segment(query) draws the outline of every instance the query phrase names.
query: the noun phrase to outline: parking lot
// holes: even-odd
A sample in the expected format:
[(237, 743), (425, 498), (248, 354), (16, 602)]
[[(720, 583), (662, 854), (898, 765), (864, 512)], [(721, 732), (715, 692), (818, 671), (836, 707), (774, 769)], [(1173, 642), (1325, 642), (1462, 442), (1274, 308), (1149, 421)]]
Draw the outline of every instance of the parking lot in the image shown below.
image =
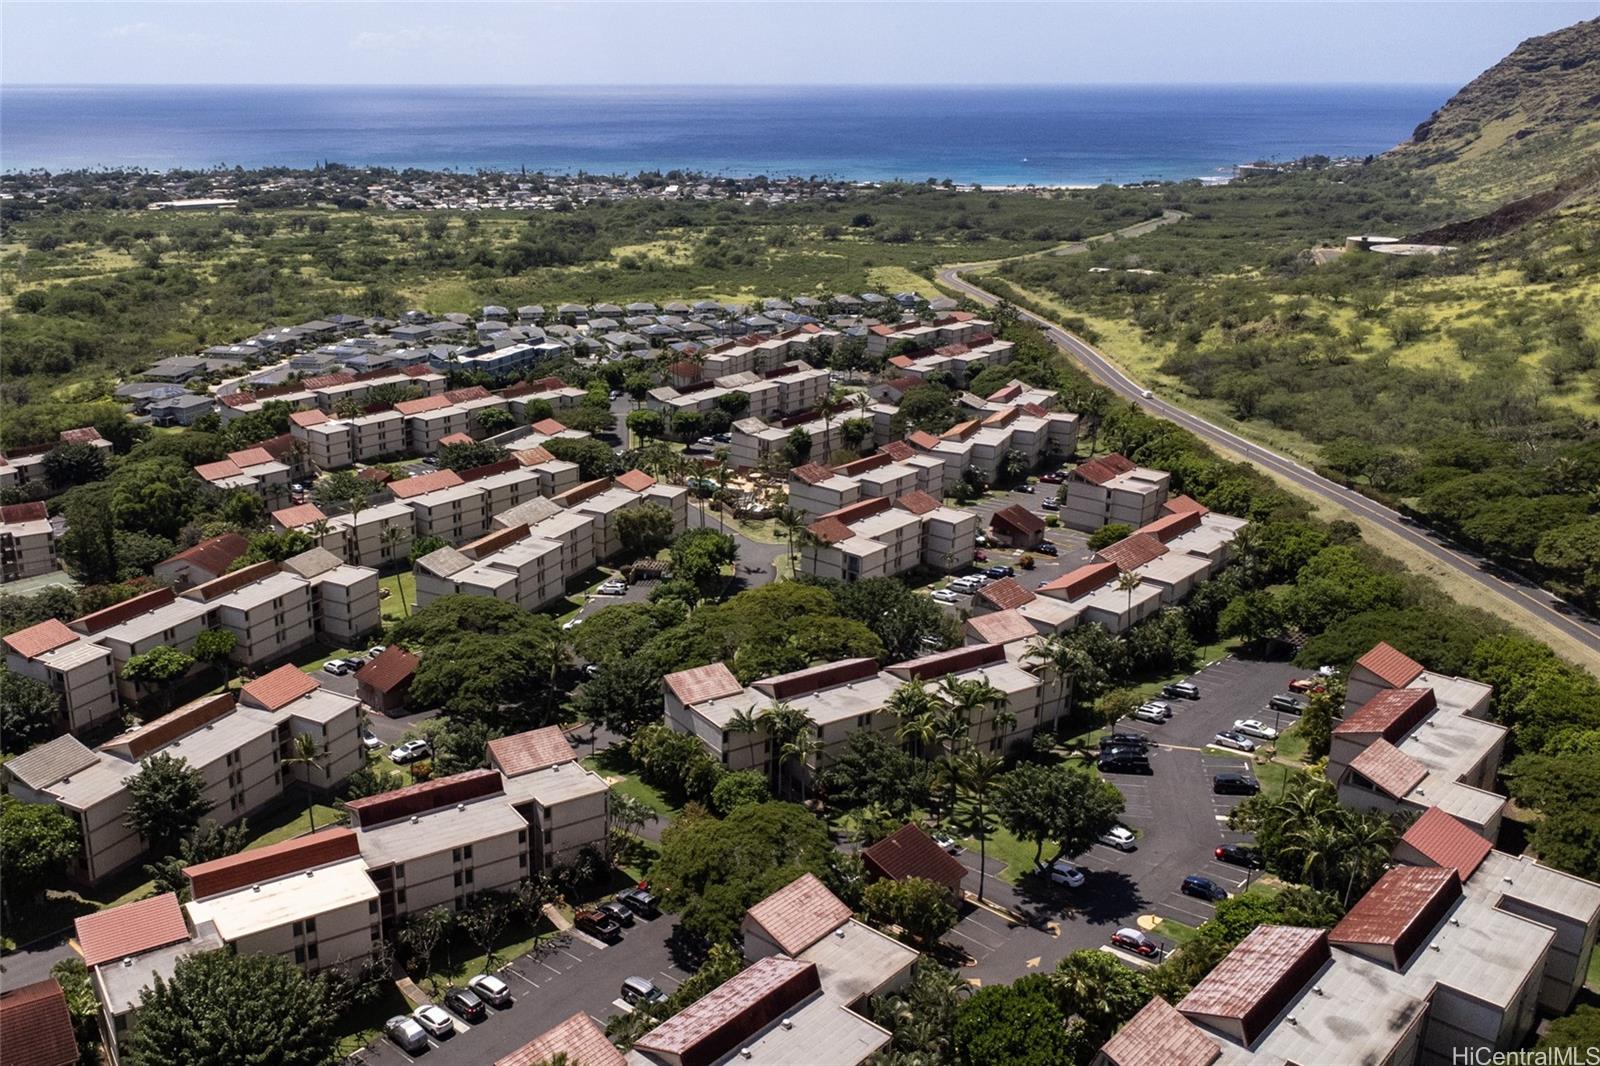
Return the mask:
[(670, 914), (648, 921), (640, 918), (616, 945), (604, 945), (578, 932), (553, 939), (531, 953), (495, 972), (513, 988), (514, 1004), (503, 1010), (489, 1009), (486, 1019), (474, 1025), (455, 1018), (457, 1034), (442, 1041), (429, 1037), (430, 1050), (415, 1056), (403, 1051), (385, 1036), (350, 1057), (347, 1062), (398, 1065), (420, 1060), (440, 1066), (482, 1066), (510, 1053), (563, 1019), (581, 1010), (603, 1027), (608, 1018), (628, 1008), (619, 998), (620, 984), (630, 976), (644, 977), (669, 994), (688, 974), (673, 963), (667, 944), (674, 920)]
[[(1199, 701), (1172, 700), (1173, 717), (1161, 725), (1124, 721), (1117, 728), (1151, 737), (1150, 775), (1107, 774), (1125, 797), (1124, 823), (1139, 836), (1136, 849), (1127, 853), (1098, 843), (1074, 862), (1085, 870), (1086, 881), (1079, 889), (1051, 886), (1031, 877), (1014, 887), (997, 877), (999, 867), (991, 858), (986, 897), (1029, 918), (1021, 927), (981, 907), (964, 916), (950, 938), (975, 960), (962, 975), (985, 983), (1010, 980), (1032, 969), (1046, 970), (1075, 949), (1104, 947), (1113, 931), (1126, 925), (1143, 928), (1166, 947), (1171, 945), (1151, 916), (1196, 926), (1213, 915), (1213, 903), (1180, 892), (1185, 875), (1206, 876), (1232, 894), (1244, 889), (1250, 874), (1245, 868), (1217, 861), (1213, 853), (1220, 844), (1249, 841), (1226, 826), (1229, 811), (1242, 797), (1212, 793), (1212, 776), (1224, 772), (1254, 773), (1251, 755), (1206, 746), (1215, 733), (1243, 717), (1273, 722), (1267, 700), (1304, 672), (1285, 662), (1256, 662), (1229, 657), (1192, 676), (1202, 693)], [(959, 856), (971, 872), (964, 883), (967, 890), (977, 890), (978, 855), (970, 851)], [(1285, 729), (1294, 719), (1284, 714), (1281, 724)]]

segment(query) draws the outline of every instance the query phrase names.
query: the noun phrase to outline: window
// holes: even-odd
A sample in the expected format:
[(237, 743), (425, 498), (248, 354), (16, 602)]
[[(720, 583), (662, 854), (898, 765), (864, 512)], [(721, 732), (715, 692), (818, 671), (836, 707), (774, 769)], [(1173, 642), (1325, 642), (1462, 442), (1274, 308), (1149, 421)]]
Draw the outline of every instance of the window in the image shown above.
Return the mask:
[(292, 934), (297, 937), (302, 936), (304, 931), (303, 922), (299, 921), (293, 922), (292, 930)]
[(297, 946), (294, 952), (295, 962), (298, 964), (303, 964), (306, 960), (306, 952), (304, 947)]
[(527, 840), (527, 830), (518, 830), (518, 844), (521, 845), (526, 844)]
[(309, 934), (315, 934), (316, 930), (316, 921), (314, 917), (313, 918), (307, 919), (305, 923), (306, 932)]
[(546, 846), (552, 845), (552, 830), (546, 829), (543, 834), (543, 841)]
[(523, 852), (518, 854), (519, 867), (526, 868), (528, 864), (528, 858), (527, 853)]
[(463, 884), (462, 873), (460, 870), (454, 872), (453, 879), (453, 885), (458, 888)]
[(403, 906), (406, 904), (407, 894), (405, 888), (401, 888), (396, 891), (395, 897), (397, 905)]
[(403, 879), (405, 876), (405, 868), (404, 864), (397, 864), (394, 869), (394, 874), (397, 879)]
[(468, 860), (472, 859), (473, 853), (472, 845), (466, 845), (463, 850), (463, 857)]
[(455, 848), (452, 852), (452, 862), (459, 863), (462, 859), (462, 848)]
[(307, 946), (306, 953), (308, 959), (315, 961), (318, 957), (318, 949), (316, 944), (313, 943)]
[(470, 868), (465, 871), (465, 880), (468, 885), (474, 883), (474, 871)]
[(369, 914), (378, 914), (378, 902), (372, 899), (369, 903)]

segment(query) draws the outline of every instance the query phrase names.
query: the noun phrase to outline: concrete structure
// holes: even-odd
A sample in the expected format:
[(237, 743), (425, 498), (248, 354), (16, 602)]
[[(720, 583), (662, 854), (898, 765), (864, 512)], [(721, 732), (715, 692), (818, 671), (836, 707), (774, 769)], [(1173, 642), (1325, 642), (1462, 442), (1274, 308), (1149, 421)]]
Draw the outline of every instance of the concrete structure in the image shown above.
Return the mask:
[(289, 498), (292, 478), (290, 466), (280, 461), (264, 448), (258, 446), (229, 453), (226, 459), (194, 466), (195, 473), (214, 487), (226, 491), (240, 489), (252, 491), (269, 500)]
[(584, 850), (591, 850), (604, 859), (609, 857), (609, 789), (601, 777), (584, 768), (558, 726), (551, 726), (489, 741), (488, 761), (503, 777), (506, 796), (532, 828), (531, 865), (535, 874), (546, 874), (554, 867), (574, 862)]
[[(24, 801), (55, 804), (78, 821), (85, 846), (73, 875), (92, 884), (144, 858), (146, 843), (124, 824), (131, 799), (126, 782), (138, 773), (142, 760), (161, 754), (180, 757), (204, 777), (204, 797), (212, 804), (209, 817), (225, 824), (253, 814), (281, 798), (292, 781), (325, 794), (363, 763), (357, 732), (358, 701), (320, 688), (315, 678), (287, 665), (246, 685), (237, 700), (230, 694), (198, 700), (90, 749), (69, 734), (39, 746), (5, 764), (11, 794)], [(321, 766), (286, 772), (281, 762), (293, 752), (294, 737), (310, 734), (323, 751)]]
[(1062, 523), (1073, 529), (1092, 532), (1108, 524), (1118, 523), (1138, 528), (1156, 520), (1167, 498), (1170, 481), (1170, 473), (1139, 467), (1118, 453), (1110, 453), (1082, 463), (1067, 477), (1061, 513)]
[(1507, 728), (1487, 720), (1492, 687), (1466, 679), (1434, 674), (1383, 642), (1358, 659), (1348, 675), (1346, 714), (1334, 727), (1326, 772), (1342, 803), (1362, 809), (1420, 811), (1437, 806), (1492, 840), (1497, 836), (1507, 800), (1492, 791), (1507, 737)]
[(156, 579), (180, 592), (192, 587), (223, 576), (237, 559), (247, 553), (249, 544), (246, 537), (237, 533), (225, 533), (199, 542), (192, 547), (178, 553), (156, 565), (153, 572)]
[(46, 505), (41, 501), (0, 506), (0, 582), (10, 582), (52, 573), (59, 569), (56, 548), (57, 535), (48, 517)]
[(420, 608), (445, 595), (471, 595), (493, 597), (534, 611), (564, 595), (566, 575), (563, 545), (557, 541), (533, 535), (525, 524), (491, 532), (458, 548), (445, 547), (425, 555), (414, 564), (416, 606)]
[(60, 709), (60, 725), (67, 732), (85, 731), (119, 714), (118, 671), (109, 649), (82, 636), (58, 620), (53, 619), (4, 636), (7, 667), (14, 672), (46, 684), (58, 695)]
[(688, 491), (687, 487), (664, 484), (638, 470), (632, 470), (614, 479), (601, 479), (582, 484), (553, 498), (559, 506), (593, 518), (593, 540), (595, 556), (599, 559), (608, 559), (620, 553), (623, 547), (617, 522), (618, 516), (628, 510), (651, 503), (664, 508), (672, 517), (672, 535), (676, 536), (687, 527)]
[(975, 514), (946, 507), (927, 493), (913, 489), (893, 499), (885, 496), (870, 497), (822, 515), (807, 527), (812, 539), (801, 552), (800, 570), (808, 575), (848, 581), (901, 574), (921, 566), (946, 572), (963, 568), (973, 561), (978, 521)]

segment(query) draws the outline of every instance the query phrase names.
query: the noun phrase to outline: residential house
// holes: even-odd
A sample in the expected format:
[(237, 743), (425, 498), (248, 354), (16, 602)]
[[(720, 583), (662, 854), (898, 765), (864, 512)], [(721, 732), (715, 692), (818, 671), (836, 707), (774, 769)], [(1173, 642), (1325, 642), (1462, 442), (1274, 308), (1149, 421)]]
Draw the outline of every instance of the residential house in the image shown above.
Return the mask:
[(355, 674), (359, 698), (365, 705), (377, 712), (393, 716), (403, 711), (410, 686), (420, 661), (417, 656), (398, 645), (390, 645), (362, 666)]
[(1008, 504), (995, 511), (990, 518), (990, 533), (998, 543), (1007, 547), (1025, 550), (1037, 547), (1044, 538), (1046, 525), (1043, 519), (1019, 504)]
[(899, 881), (915, 878), (930, 881), (944, 888), (954, 904), (962, 899), (961, 883), (967, 871), (963, 864), (947, 852), (916, 824), (908, 822), (900, 829), (863, 850), (860, 855), (868, 873), (877, 878)]
[(56, 978), (52, 976), (37, 982), (9, 987), (0, 992), (0, 1050), (6, 1066), (75, 1066), (79, 1061), (79, 1051), (70, 1010), (63, 990)]

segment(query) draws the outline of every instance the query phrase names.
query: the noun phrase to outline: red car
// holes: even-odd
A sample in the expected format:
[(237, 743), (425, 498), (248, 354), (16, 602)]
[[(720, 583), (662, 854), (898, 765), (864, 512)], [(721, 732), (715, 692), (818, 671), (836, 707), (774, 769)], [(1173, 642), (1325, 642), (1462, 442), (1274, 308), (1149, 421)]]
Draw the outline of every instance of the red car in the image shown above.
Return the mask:
[(1291, 692), (1302, 693), (1320, 690), (1323, 686), (1318, 678), (1302, 678), (1289, 681), (1288, 687)]
[(1153, 957), (1159, 955), (1161, 950), (1159, 944), (1139, 930), (1124, 927), (1112, 934), (1110, 941), (1112, 945), (1134, 953), (1143, 957)]
[(982, 550), (976, 550), (974, 556), (974, 560), (978, 562), (988, 562), (988, 555)]
[(1038, 480), (1043, 483), (1052, 484), (1059, 484), (1064, 482), (1064, 475), (1059, 471), (1053, 471), (1040, 475)]

